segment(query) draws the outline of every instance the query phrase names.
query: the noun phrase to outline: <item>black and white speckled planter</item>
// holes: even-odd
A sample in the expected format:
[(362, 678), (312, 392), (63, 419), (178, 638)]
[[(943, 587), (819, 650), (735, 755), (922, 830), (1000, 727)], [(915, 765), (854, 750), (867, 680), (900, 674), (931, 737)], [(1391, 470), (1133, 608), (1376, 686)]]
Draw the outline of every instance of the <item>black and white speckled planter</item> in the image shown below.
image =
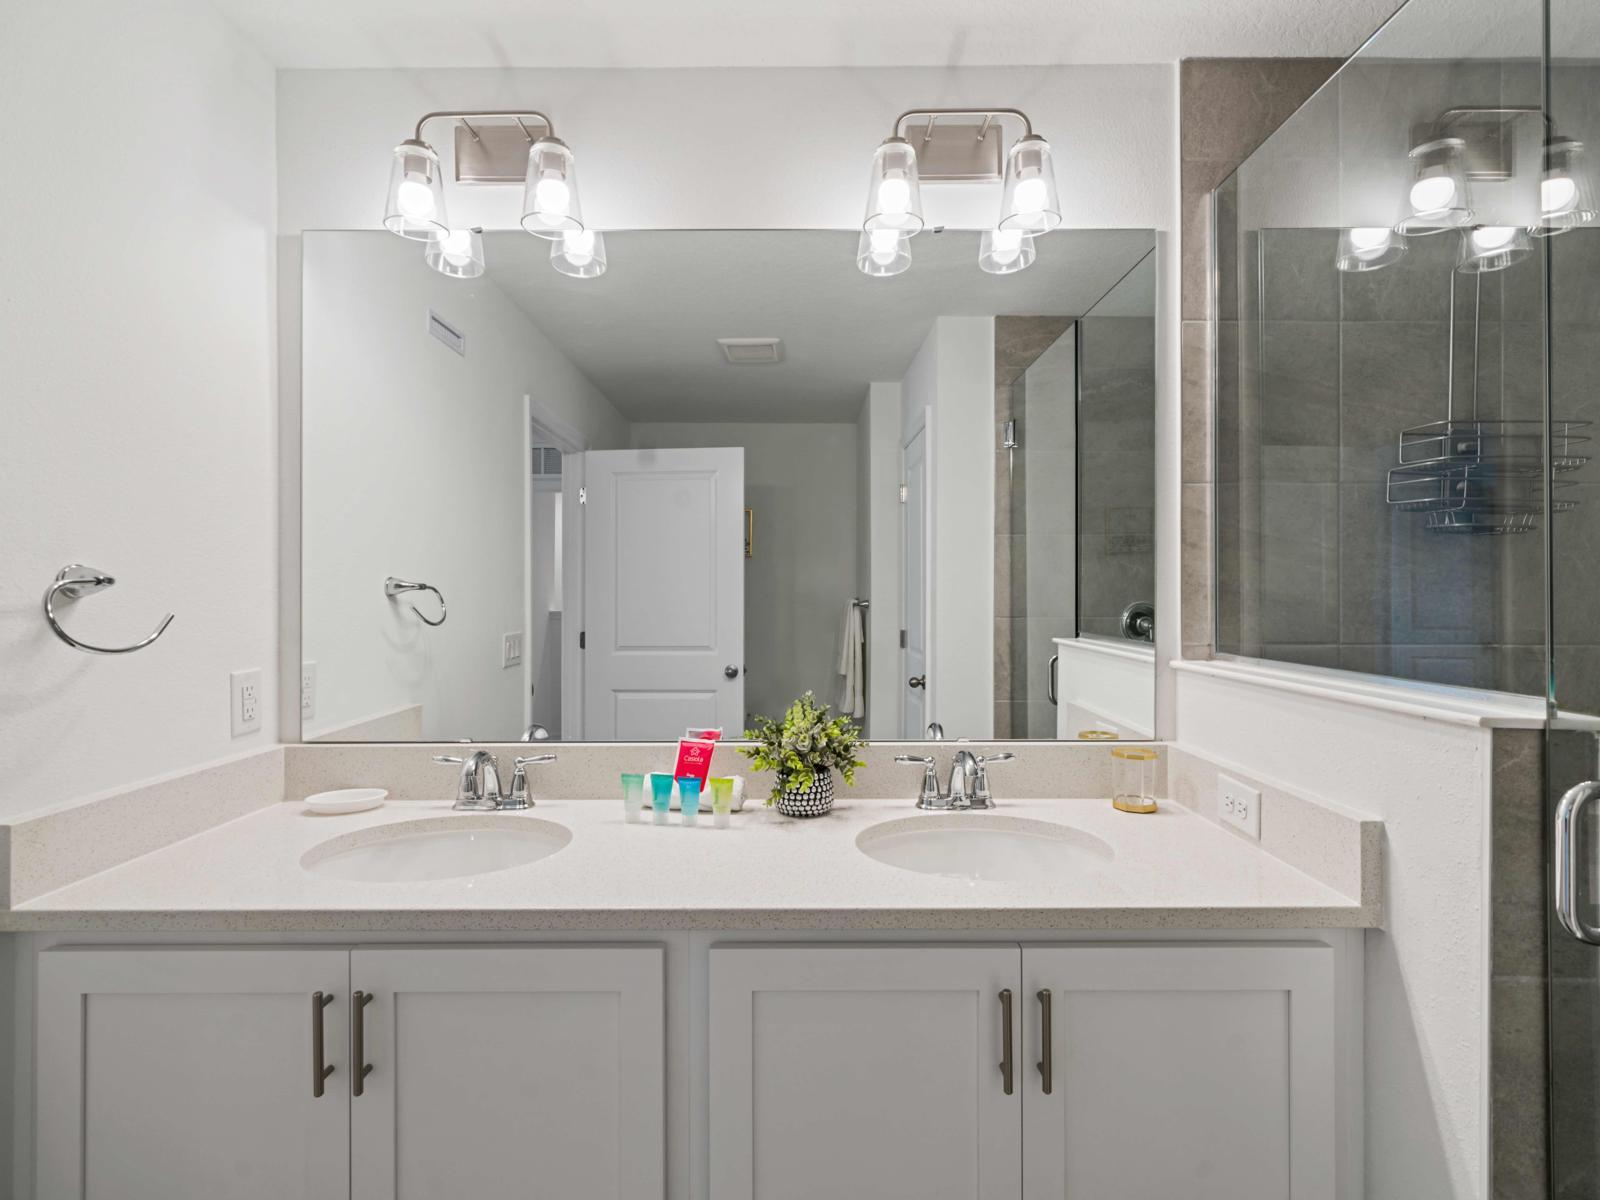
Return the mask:
[(785, 790), (779, 793), (775, 801), (776, 810), (783, 815), (799, 818), (820, 817), (832, 810), (834, 799), (834, 787), (832, 774), (830, 770), (818, 774), (809, 788), (797, 790)]

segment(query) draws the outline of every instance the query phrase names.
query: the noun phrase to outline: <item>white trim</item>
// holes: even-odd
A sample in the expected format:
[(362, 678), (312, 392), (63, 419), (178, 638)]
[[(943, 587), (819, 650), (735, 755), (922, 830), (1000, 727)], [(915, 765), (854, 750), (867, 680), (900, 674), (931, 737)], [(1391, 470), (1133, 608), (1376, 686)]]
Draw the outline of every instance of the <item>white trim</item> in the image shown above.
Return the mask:
[(1152, 643), (1110, 640), (1089, 635), (1070, 638), (1064, 637), (1052, 639), (1058, 647), (1078, 653), (1087, 653), (1141, 663), (1151, 663), (1155, 657), (1155, 647)]
[[(1174, 660), (1170, 665), (1174, 671), (1209, 676), (1268, 689), (1288, 692), (1452, 724), (1478, 728), (1539, 729), (1547, 724), (1544, 702), (1540, 698), (1475, 690), (1312, 667), (1215, 659), (1211, 660)], [(1600, 718), (1563, 713), (1563, 720), (1576, 723), (1572, 726), (1600, 730)]]

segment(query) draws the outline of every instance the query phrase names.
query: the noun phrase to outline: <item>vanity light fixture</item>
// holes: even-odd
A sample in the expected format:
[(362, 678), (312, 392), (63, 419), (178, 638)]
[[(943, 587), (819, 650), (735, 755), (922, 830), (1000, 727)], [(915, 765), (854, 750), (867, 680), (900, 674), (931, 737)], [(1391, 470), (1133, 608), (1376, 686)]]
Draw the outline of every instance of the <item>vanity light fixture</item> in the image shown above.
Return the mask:
[(1540, 189), (1540, 220), (1530, 231), (1534, 236), (1554, 236), (1593, 222), (1598, 215), (1583, 156), (1583, 143), (1570, 138), (1558, 137), (1546, 141)]
[(1533, 250), (1527, 229), (1517, 226), (1496, 226), (1478, 225), (1462, 232), (1461, 245), (1456, 270), (1468, 274), (1493, 272), (1505, 269), (1524, 258)]
[(564, 231), (551, 245), (551, 265), (560, 273), (579, 278), (594, 278), (603, 274), (607, 267), (606, 254), (603, 234), (597, 230), (582, 229), (574, 231)]
[[(870, 276), (891, 276), (910, 268), (909, 239), (925, 227), (920, 185), (925, 182), (960, 183), (1002, 183), (1001, 208), (994, 226), (982, 236), (979, 266), (989, 273), (1007, 274), (1024, 269), (1035, 259), (1034, 237), (1058, 227), (1062, 218), (1050, 144), (1033, 130), (1030, 119), (1021, 110), (1006, 108), (982, 109), (929, 108), (908, 110), (897, 117), (891, 133), (874, 153), (865, 214), (856, 257), (858, 269)], [(1005, 141), (1007, 126), (1020, 130), (1007, 148)]]
[(1417, 145), (1408, 153), (1413, 165), (1413, 180), (1408, 192), (1409, 215), (1398, 224), (1397, 229), (1401, 234), (1417, 236), (1433, 234), (1468, 224), (1473, 218), (1463, 160), (1465, 141), (1459, 137), (1434, 137)]
[(445, 275), (456, 278), (475, 278), (483, 275), (486, 267), (480, 226), (469, 229), (451, 229), (437, 235), (425, 247), (424, 255), (427, 265)]
[(1387, 227), (1348, 227), (1341, 232), (1335, 263), (1336, 269), (1342, 272), (1355, 273), (1376, 270), (1397, 262), (1406, 253), (1406, 236)]
[(859, 237), (856, 261), (859, 271), (871, 277), (888, 277), (900, 274), (910, 267), (912, 260), (910, 247), (911, 235), (892, 229), (864, 230)]
[(984, 231), (980, 240), (979, 267), (987, 273), (1001, 275), (1014, 273), (1025, 269), (1032, 264), (1036, 256), (1035, 239), (1033, 235), (1017, 229), (1000, 229)]
[(424, 127), (433, 120), (454, 122), (454, 182), (465, 185), (523, 185), (522, 228), (552, 242), (552, 264), (564, 274), (593, 278), (606, 270), (604, 242), (597, 232), (586, 238), (571, 149), (555, 136), (552, 121), (541, 112), (529, 111), (438, 111), (424, 114), (417, 122), (412, 136), (395, 147), (383, 220), (384, 227), (400, 236), (426, 242), (424, 257), (429, 266), (455, 278), (475, 278), (485, 273), (482, 229), (451, 228), (447, 218), (440, 157), (423, 136)]

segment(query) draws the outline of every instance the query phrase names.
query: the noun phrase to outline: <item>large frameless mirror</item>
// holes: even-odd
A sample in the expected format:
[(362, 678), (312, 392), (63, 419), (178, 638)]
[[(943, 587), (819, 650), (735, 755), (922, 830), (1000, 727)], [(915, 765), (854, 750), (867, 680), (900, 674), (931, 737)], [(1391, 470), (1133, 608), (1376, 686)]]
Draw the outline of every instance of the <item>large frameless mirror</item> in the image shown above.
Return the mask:
[(1154, 234), (1143, 230), (1075, 230), (1041, 237), (1029, 268), (999, 275), (977, 269), (979, 233), (929, 232), (915, 239), (913, 268), (885, 278), (857, 269), (857, 234), (831, 231), (608, 231), (603, 269), (586, 277), (550, 270), (550, 244), (514, 232), (477, 234), (460, 250), (483, 275), (464, 278), (385, 232), (308, 232), (303, 261), (302, 654), (309, 683), (302, 727), (307, 741), (666, 740), (709, 726), (732, 738), (806, 691), (858, 719), (871, 739), (1151, 736), (1154, 678)]

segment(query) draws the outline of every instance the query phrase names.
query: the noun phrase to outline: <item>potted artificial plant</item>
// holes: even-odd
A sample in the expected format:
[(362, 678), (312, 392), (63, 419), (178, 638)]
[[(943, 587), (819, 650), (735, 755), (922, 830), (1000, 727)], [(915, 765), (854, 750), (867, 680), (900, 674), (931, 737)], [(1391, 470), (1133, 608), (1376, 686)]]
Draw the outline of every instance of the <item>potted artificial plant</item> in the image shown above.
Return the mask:
[(847, 784), (853, 784), (855, 767), (865, 765), (854, 756), (862, 744), (859, 727), (847, 716), (833, 717), (828, 706), (819, 703), (809, 691), (792, 703), (780, 723), (764, 716), (757, 719), (756, 728), (746, 731), (745, 737), (756, 744), (739, 749), (757, 768), (775, 772), (774, 788), (767, 802), (786, 816), (818, 817), (830, 811), (834, 800), (833, 771), (838, 770)]

